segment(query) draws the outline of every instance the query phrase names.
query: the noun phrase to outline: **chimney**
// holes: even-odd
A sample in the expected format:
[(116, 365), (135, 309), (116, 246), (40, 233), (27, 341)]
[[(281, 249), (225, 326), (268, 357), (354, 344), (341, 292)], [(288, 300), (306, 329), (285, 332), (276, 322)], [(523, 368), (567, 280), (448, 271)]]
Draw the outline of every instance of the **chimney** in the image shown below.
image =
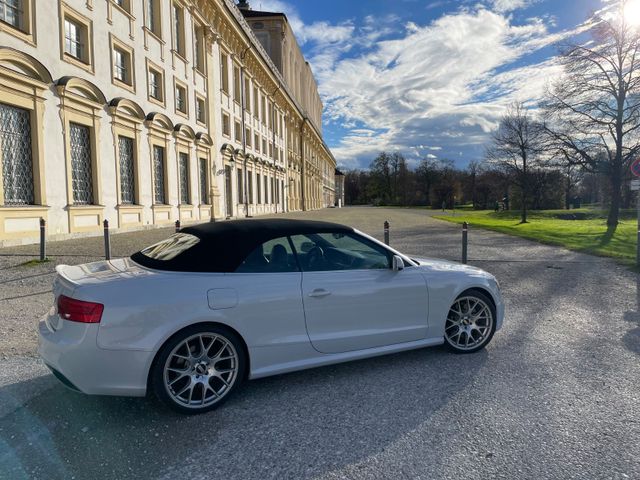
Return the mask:
[(248, 1), (249, 0), (239, 0), (237, 7), (241, 10), (251, 10), (251, 7)]

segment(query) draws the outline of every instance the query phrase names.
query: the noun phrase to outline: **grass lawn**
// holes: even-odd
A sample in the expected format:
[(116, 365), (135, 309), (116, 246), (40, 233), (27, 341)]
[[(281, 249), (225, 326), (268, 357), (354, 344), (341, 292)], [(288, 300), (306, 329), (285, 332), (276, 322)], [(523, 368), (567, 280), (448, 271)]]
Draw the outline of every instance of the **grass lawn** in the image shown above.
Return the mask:
[(549, 244), (560, 245), (572, 250), (616, 258), (627, 264), (634, 264), (636, 255), (636, 225), (635, 210), (621, 211), (621, 220), (614, 234), (607, 232), (606, 211), (584, 208), (572, 210), (531, 211), (528, 216), (529, 223), (520, 225), (520, 211), (497, 212), (491, 211), (457, 211), (455, 217), (449, 214), (435, 216), (435, 218), (456, 223), (468, 222), (471, 227), (478, 227), (518, 236)]

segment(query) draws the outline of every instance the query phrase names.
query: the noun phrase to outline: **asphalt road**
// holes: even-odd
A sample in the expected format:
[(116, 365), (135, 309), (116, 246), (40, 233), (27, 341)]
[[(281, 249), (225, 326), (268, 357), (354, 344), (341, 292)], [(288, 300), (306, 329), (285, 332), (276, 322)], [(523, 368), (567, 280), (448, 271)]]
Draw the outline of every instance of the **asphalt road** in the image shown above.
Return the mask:
[[(33, 355), (35, 319), (48, 309), (52, 265), (19, 267), (26, 257), (0, 256), (3, 274), (0, 283), (0, 385), (0, 478), (85, 479), (155, 478), (250, 479), (363, 478), (482, 479), (640, 479), (640, 288), (637, 275), (611, 261), (471, 228), (469, 262), (496, 274), (502, 286), (507, 308), (506, 324), (484, 351), (470, 355), (454, 355), (441, 348), (426, 349), (252, 381), (217, 411), (191, 418), (173, 414), (152, 400), (82, 396), (62, 387)], [(409, 254), (459, 259), (460, 227), (431, 219), (428, 212), (413, 210), (350, 208), (307, 213), (306, 217), (347, 222), (381, 238), (384, 218), (391, 222), (391, 244)], [(98, 255), (92, 239), (51, 245), (61, 256), (56, 261), (85, 261)], [(125, 250), (164, 232), (155, 232), (113, 238)], [(0, 255), (27, 253), (30, 247), (0, 250)]]

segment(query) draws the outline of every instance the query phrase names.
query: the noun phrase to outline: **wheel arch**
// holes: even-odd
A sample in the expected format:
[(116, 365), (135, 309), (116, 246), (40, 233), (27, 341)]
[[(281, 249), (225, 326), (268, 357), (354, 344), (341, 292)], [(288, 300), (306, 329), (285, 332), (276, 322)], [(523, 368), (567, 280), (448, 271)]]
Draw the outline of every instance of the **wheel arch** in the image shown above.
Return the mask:
[(496, 301), (492, 293), (487, 289), (482, 287), (474, 286), (466, 289), (459, 293), (456, 297), (456, 299), (466, 294), (476, 292), (482, 294), (488, 298), (494, 311), (495, 316), (497, 309)]
[(236, 336), (240, 341), (245, 354), (246, 362), (247, 362), (245, 370), (243, 373), (243, 380), (247, 379), (251, 370), (251, 359), (249, 350), (245, 340), (241, 334), (234, 328), (226, 324), (213, 321), (202, 321), (183, 326), (165, 339), (156, 350), (147, 370), (147, 394), (150, 390), (150, 386), (151, 376), (153, 369), (156, 364), (159, 355), (162, 349), (167, 343), (187, 329), (199, 326), (215, 326), (228, 331)]

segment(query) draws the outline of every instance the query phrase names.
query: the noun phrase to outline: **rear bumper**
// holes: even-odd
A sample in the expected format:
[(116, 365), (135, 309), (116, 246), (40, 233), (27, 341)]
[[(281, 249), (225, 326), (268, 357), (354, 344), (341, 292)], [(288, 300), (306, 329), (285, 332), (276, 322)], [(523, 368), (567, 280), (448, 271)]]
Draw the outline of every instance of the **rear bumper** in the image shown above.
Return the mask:
[(52, 328), (48, 317), (39, 322), (39, 341), (38, 352), (44, 362), (66, 386), (86, 394), (129, 396), (144, 396), (146, 393), (148, 369), (154, 353), (141, 351), (106, 350), (98, 348), (96, 340), (98, 329), (98, 324), (84, 324), (62, 320), (55, 316), (56, 329)]

